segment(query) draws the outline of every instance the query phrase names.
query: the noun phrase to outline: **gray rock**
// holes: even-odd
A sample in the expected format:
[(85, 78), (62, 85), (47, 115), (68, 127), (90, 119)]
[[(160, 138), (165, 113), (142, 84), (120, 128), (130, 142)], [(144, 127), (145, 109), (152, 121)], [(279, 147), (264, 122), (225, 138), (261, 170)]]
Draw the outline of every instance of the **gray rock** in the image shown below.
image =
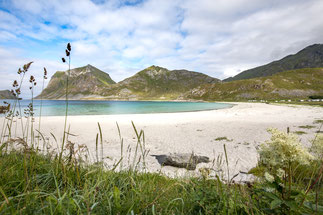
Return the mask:
[(209, 158), (205, 156), (201, 156), (195, 155), (192, 153), (173, 153), (175, 154), (163, 155), (150, 155), (156, 158), (159, 163), (163, 166), (170, 166), (182, 168), (185, 168), (189, 170), (195, 170), (198, 163), (207, 163), (211, 160)]

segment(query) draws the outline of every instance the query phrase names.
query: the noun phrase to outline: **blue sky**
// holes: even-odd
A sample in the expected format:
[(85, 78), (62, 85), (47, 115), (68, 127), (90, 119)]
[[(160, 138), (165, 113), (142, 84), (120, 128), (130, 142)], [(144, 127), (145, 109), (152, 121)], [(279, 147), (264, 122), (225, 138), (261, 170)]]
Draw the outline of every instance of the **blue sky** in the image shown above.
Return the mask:
[[(120, 81), (151, 65), (156, 65), (172, 69), (186, 69), (205, 73), (211, 76), (222, 79), (236, 74), (244, 70), (267, 63), (298, 51), (303, 48), (314, 43), (323, 43), (323, 1), (317, 0), (197, 0), (92, 0), (49, 1), (45, 0), (0, 0), (0, 89), (10, 89), (12, 81), (18, 78), (16, 72), (19, 67), (30, 61), (34, 61), (30, 71), (40, 81), (42, 74), (42, 68), (46, 67), (51, 77), (57, 70), (66, 70), (66, 65), (62, 64), (60, 59), (64, 54), (65, 44), (70, 41), (72, 45), (72, 66), (77, 67), (91, 64), (108, 73), (116, 81)], [(24, 97), (28, 96), (28, 90), (24, 90)], [(36, 89), (36, 94), (40, 92), (39, 85)]]

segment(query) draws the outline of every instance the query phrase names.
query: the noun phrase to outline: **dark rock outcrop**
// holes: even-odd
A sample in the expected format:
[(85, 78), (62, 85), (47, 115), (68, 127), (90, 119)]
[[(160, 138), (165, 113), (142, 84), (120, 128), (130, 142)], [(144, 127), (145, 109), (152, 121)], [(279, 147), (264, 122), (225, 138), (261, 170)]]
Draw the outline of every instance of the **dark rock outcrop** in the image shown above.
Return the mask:
[(192, 153), (173, 153), (175, 154), (163, 155), (150, 155), (156, 158), (159, 163), (163, 166), (171, 166), (181, 168), (185, 168), (189, 170), (194, 170), (196, 169), (196, 165), (200, 163), (207, 163), (211, 160), (209, 158), (205, 156), (201, 156), (195, 155)]

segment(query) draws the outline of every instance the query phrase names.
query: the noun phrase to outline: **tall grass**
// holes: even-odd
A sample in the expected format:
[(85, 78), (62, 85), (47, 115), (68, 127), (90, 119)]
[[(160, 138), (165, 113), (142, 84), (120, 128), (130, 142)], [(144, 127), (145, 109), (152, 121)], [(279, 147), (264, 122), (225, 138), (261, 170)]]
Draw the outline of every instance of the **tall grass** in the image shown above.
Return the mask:
[[(68, 140), (68, 135), (66, 132), (67, 125), (68, 109), (68, 95), (69, 79), (70, 73), (71, 55), (71, 47), (70, 43), (68, 43), (65, 51), (66, 55), (66, 56), (68, 59), (68, 71), (66, 77), (66, 107), (65, 116), (64, 129), (63, 138), (62, 142), (61, 151), (59, 155), (59, 164), (62, 158), (62, 155), (66, 140)], [(62, 58), (62, 62), (65, 63), (67, 63), (66, 62), (65, 58)]]
[[(42, 87), (40, 97), (39, 118), (38, 132), (41, 133), (41, 125), (42, 111), (43, 95), (43, 93), (45, 81), (47, 78), (47, 70), (44, 66), (43, 70), (44, 68), (44, 73), (42, 81)], [(38, 137), (38, 147), (39, 145), (40, 137), (39, 139)]]
[[(25, 112), (26, 122), (22, 128), (22, 133), (31, 136), (12, 137), (11, 132), (13, 121), (23, 115), (13, 115), (12, 111), (7, 113), (2, 130), (0, 148), (0, 214), (320, 214), (323, 210), (322, 174), (323, 170), (322, 160), (318, 159), (312, 162), (311, 168), (305, 169), (300, 166), (294, 166), (286, 171), (287, 175), (283, 176), (281, 181), (277, 178), (272, 181), (268, 181), (263, 174), (267, 167), (260, 165), (253, 170), (253, 174), (258, 176), (258, 180), (237, 184), (233, 180), (234, 176), (230, 178), (228, 153), (224, 144), (225, 161), (220, 156), (212, 162), (218, 167), (225, 162), (227, 170), (225, 181), (219, 173), (214, 177), (210, 177), (210, 171), (202, 171), (201, 177), (172, 179), (158, 173), (148, 173), (146, 167), (146, 159), (149, 152), (146, 148), (145, 135), (144, 130), (138, 130), (132, 121), (132, 127), (137, 139), (133, 152), (130, 147), (125, 150), (120, 126), (116, 122), (120, 143), (120, 159), (116, 161), (112, 167), (105, 166), (103, 129), (98, 122), (98, 132), (95, 137), (95, 162), (89, 162), (91, 155), (86, 146), (73, 143), (68, 138), (71, 127), (67, 127), (68, 107), (68, 81), (67, 79), (66, 94), (66, 112), (64, 124), (64, 130), (61, 147), (55, 135), (51, 134), (50, 141), (46, 140), (40, 129), (36, 130), (33, 126), (33, 104)], [(38, 135), (38, 141), (43, 140), (43, 148), (34, 147), (35, 135), (35, 129)], [(124, 164), (128, 155), (128, 167), (124, 169)], [(70, 55), (66, 54), (69, 58), (68, 77), (70, 69)], [(66, 51), (72, 51), (68, 46)]]

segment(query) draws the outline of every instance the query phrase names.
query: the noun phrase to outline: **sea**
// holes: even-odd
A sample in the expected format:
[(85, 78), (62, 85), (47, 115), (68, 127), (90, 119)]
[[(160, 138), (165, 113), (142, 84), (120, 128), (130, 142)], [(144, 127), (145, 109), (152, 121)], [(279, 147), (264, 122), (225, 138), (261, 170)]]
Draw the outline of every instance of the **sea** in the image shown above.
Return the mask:
[[(208, 102), (187, 102), (155, 101), (116, 101), (90, 100), (68, 100), (68, 115), (106, 115), (129, 114), (137, 114), (160, 113), (187, 112), (222, 109), (232, 107), (231, 104)], [(19, 102), (12, 100), (0, 100), (1, 104), (0, 105), (5, 105), (4, 102), (5, 101), (11, 104), (11, 108), (15, 106), (14, 104), (17, 102), (15, 110), (17, 111), (21, 111), (21, 113), (28, 112), (28, 105), (33, 102), (33, 112), (36, 117), (40, 115), (40, 109), (42, 116), (64, 116), (66, 112), (66, 100), (20, 100)]]

